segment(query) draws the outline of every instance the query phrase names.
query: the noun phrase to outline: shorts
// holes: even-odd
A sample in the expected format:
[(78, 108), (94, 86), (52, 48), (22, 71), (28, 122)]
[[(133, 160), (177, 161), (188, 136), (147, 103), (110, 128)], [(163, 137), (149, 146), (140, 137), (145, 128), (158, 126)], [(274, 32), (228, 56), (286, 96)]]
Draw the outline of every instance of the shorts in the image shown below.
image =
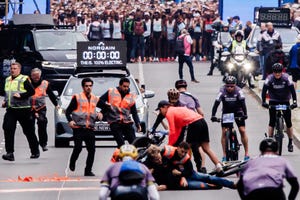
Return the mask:
[(298, 82), (296, 81), (300, 80), (300, 69), (298, 68), (292, 68), (288, 69), (290, 70), (292, 77), (292, 81), (294, 82)]
[[(240, 119), (235, 119), (235, 124), (236, 122), (237, 127), (241, 127), (245, 126), (245, 120), (244, 119), (238, 120)], [(233, 124), (231, 123), (221, 123), (221, 127), (228, 128), (232, 128), (233, 126)]]
[(202, 33), (200, 32), (194, 32), (192, 39), (198, 40), (202, 38)]
[(161, 32), (157, 32), (153, 31), (153, 38), (155, 39), (159, 39), (161, 37), (161, 33), (163, 32), (159, 31)]
[(200, 144), (204, 142), (209, 142), (209, 133), (207, 124), (205, 120), (204, 119), (200, 119), (188, 125), (187, 132), (186, 142), (192, 144), (190, 143), (195, 143)]
[[(283, 111), (283, 115), (286, 125), (287, 128), (291, 128), (292, 127), (291, 114), (291, 110), (289, 109)], [(269, 126), (271, 127), (275, 127), (276, 119), (276, 110), (274, 109), (269, 109)], [(288, 106), (290, 105), (289, 102), (269, 102), (270, 105), (277, 105), (281, 104), (281, 105), (283, 104)]]

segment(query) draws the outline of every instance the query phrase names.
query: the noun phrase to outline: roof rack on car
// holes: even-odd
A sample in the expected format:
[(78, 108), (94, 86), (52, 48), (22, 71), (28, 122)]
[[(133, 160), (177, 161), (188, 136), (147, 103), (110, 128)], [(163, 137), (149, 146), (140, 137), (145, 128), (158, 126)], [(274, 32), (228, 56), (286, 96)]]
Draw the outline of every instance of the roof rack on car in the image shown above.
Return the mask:
[(109, 71), (113, 71), (111, 70), (117, 71), (115, 70), (119, 71), (123, 71), (127, 73), (125, 75), (129, 76), (130, 74), (130, 72), (128, 68), (126, 67), (128, 66), (120, 66), (122, 67), (118, 66), (117, 67), (111, 66), (103, 66), (99, 67), (77, 67), (75, 70), (75, 76), (76, 74), (91, 73), (100, 72)]

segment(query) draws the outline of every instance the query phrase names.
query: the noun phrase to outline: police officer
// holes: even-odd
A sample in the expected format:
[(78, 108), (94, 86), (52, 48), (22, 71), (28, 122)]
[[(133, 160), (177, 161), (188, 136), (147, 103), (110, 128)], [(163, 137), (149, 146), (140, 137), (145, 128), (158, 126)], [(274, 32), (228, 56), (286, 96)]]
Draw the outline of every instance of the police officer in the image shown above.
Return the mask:
[(30, 159), (34, 159), (39, 158), (40, 154), (38, 147), (38, 141), (34, 132), (34, 129), (31, 117), (31, 111), (30, 98), (35, 92), (33, 87), (29, 79), (29, 77), (21, 74), (21, 64), (17, 62), (13, 62), (10, 69), (11, 75), (6, 78), (5, 85), (5, 98), (2, 107), (6, 107), (6, 112), (4, 117), (3, 126), (5, 141), (5, 148), (7, 153), (2, 156), (3, 160), (13, 161), (15, 160), (14, 155), (14, 139), (17, 121), (19, 122), (28, 141), (30, 147), (31, 153)]
[(84, 140), (88, 153), (86, 161), (86, 165), (85, 169), (84, 176), (96, 176), (92, 171), (93, 161), (94, 163), (95, 147), (95, 141), (94, 128), (96, 119), (102, 119), (101, 113), (96, 113), (96, 106), (99, 100), (99, 98), (92, 94), (93, 80), (89, 78), (84, 78), (81, 83), (83, 90), (81, 93), (73, 95), (72, 99), (66, 111), (66, 116), (70, 126), (73, 130), (74, 144), (74, 148), (70, 160), (69, 164), (69, 168), (71, 171), (75, 171), (76, 160), (77, 160), (82, 149), (82, 143)]
[(142, 131), (141, 130), (140, 121), (138, 116), (136, 107), (135, 102), (135, 95), (130, 92), (130, 81), (127, 77), (122, 77), (119, 82), (119, 86), (115, 88), (109, 88), (107, 92), (103, 94), (100, 98), (100, 102), (98, 106), (103, 110), (104, 116), (109, 124), (110, 124), (110, 128), (115, 139), (119, 148), (125, 143), (124, 137), (130, 143), (134, 142), (135, 136), (135, 131), (132, 125), (134, 120), (138, 132)]
[(46, 115), (47, 108), (46, 107), (46, 96), (48, 95), (51, 101), (56, 108), (58, 108), (57, 99), (57, 98), (53, 92), (48, 81), (44, 80), (41, 79), (41, 71), (39, 68), (35, 68), (31, 70), (31, 76), (30, 78), (33, 86), (35, 90), (35, 94), (31, 97), (32, 113), (33, 120), (33, 124), (35, 124), (35, 120), (37, 120), (38, 129), (38, 133), (39, 143), (42, 148), (43, 152), (48, 150), (47, 145), (48, 138), (47, 133), (47, 125), (48, 121)]

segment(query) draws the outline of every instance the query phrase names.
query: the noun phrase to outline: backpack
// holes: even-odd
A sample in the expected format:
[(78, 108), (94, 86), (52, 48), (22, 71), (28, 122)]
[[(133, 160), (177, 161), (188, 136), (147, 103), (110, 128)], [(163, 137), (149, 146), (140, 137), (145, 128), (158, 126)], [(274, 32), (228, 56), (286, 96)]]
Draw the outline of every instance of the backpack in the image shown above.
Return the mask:
[(88, 35), (88, 39), (91, 41), (95, 41), (103, 39), (102, 38), (101, 28), (100, 24), (98, 25), (94, 25), (93, 22), (90, 26)]
[(185, 36), (181, 37), (177, 37), (175, 47), (175, 53), (178, 55), (184, 55), (185, 52), (184, 41)]
[(123, 26), (124, 34), (127, 35), (131, 35), (132, 33), (132, 28), (133, 20), (128, 18), (124, 21)]
[(144, 25), (142, 21), (135, 21), (134, 28), (134, 34), (139, 36), (143, 35), (143, 34), (145, 30), (144, 29)]

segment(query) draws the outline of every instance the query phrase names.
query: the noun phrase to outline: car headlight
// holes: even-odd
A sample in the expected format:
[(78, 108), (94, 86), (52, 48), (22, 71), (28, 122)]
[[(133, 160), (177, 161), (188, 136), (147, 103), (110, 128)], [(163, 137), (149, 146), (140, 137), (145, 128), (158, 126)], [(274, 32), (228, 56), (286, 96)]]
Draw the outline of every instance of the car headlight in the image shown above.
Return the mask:
[(246, 71), (250, 71), (252, 69), (252, 65), (250, 63), (246, 63), (244, 66), (244, 68)]
[(145, 112), (145, 108), (146, 107), (142, 106), (138, 108), (137, 109), (137, 113), (140, 114), (144, 114)]
[(231, 70), (234, 68), (234, 64), (230, 63), (228, 63), (227, 67), (230, 71)]
[(59, 63), (55, 62), (43, 61), (42, 63), (42, 67), (45, 68), (58, 68), (59, 67)]

